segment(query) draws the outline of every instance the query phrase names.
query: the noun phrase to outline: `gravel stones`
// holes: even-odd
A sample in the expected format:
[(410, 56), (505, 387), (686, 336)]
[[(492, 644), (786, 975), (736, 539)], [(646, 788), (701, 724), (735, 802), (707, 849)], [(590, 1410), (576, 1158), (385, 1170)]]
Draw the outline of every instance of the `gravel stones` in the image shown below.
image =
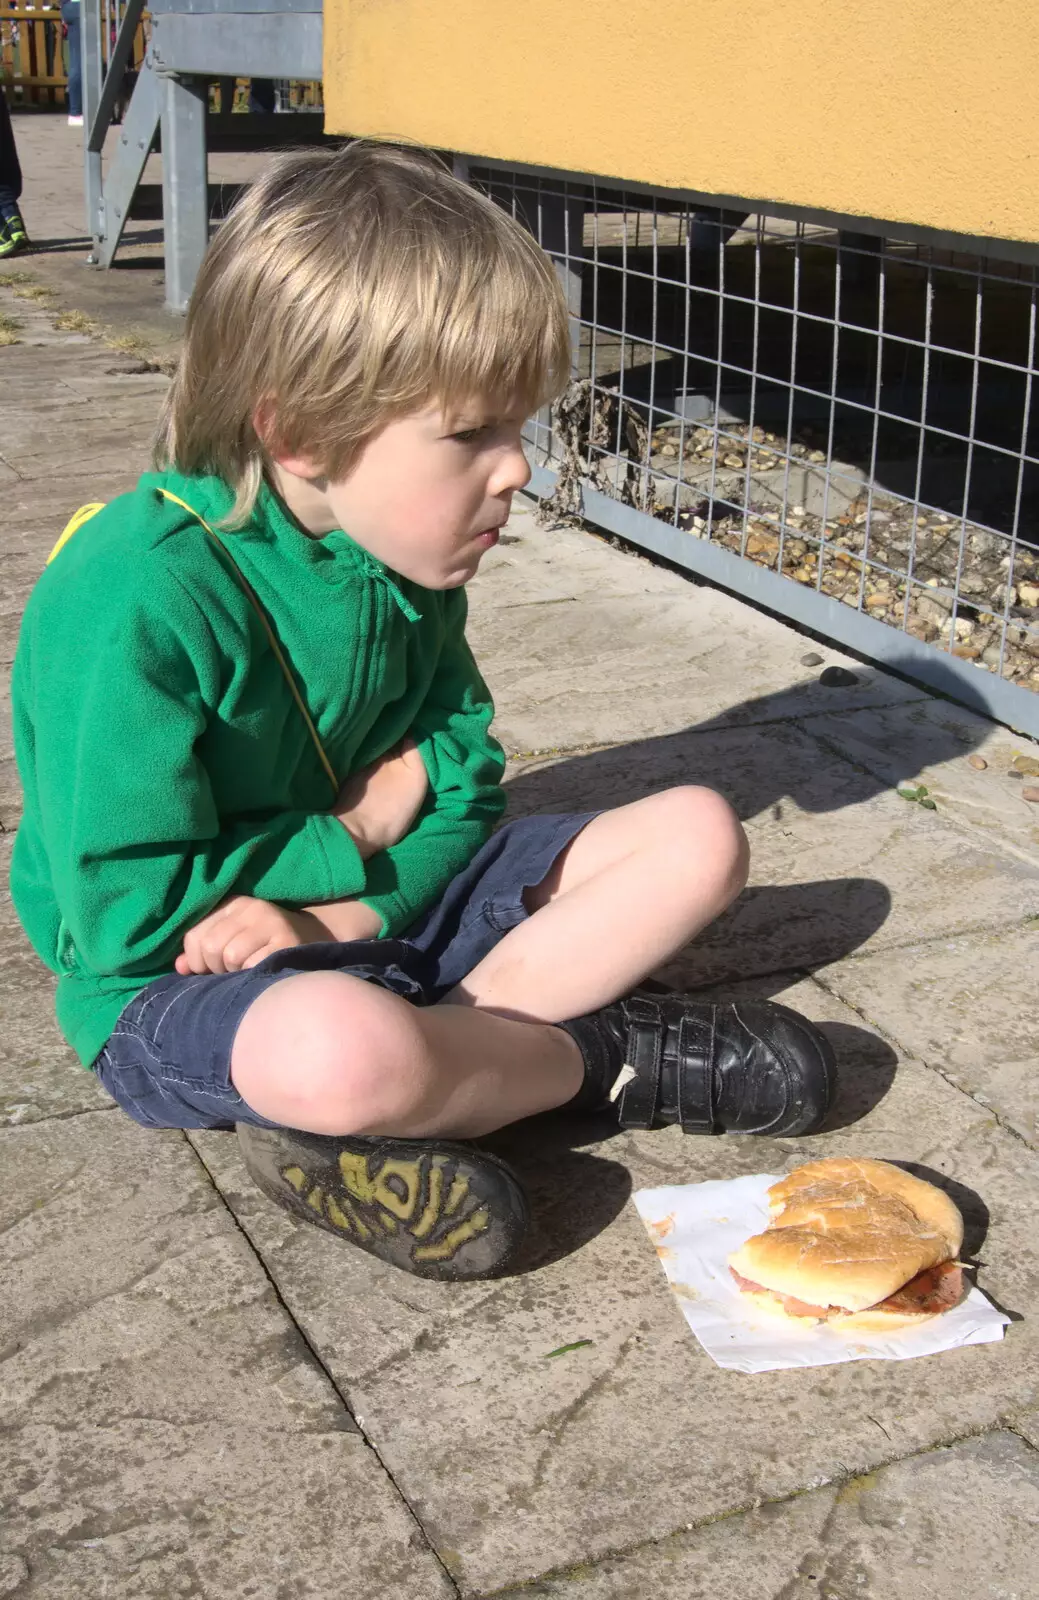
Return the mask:
[[(827, 463), (822, 449), (728, 421), (722, 426), (662, 427), (654, 434), (648, 467), (661, 466), (672, 484), (678, 471), (679, 527), (860, 611), (867, 616), (979, 667), (1039, 692), (1039, 552), (958, 516), (918, 508), (878, 486), (863, 487), (838, 515), (848, 483), (838, 462)], [(793, 505), (795, 466), (799, 481), (810, 466), (818, 497)], [(663, 520), (673, 520), (676, 500), (669, 487), (653, 509)], [(827, 497), (820, 494), (824, 474), (831, 488)]]

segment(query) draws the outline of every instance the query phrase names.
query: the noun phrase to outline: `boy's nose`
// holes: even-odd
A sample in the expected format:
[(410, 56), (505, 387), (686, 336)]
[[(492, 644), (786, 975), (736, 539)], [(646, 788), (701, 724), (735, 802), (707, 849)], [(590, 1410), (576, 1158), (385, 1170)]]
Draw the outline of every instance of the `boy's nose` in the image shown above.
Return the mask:
[(531, 477), (531, 469), (524, 452), (520, 445), (508, 450), (499, 463), (492, 479), (491, 492), (498, 494), (520, 490), (526, 486)]

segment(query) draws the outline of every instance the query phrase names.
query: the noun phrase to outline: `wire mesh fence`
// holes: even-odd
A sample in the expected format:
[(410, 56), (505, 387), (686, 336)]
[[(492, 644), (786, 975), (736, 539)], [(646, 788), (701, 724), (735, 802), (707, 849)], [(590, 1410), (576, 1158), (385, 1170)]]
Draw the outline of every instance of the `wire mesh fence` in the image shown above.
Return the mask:
[(663, 522), (683, 538), (667, 552), (694, 569), (706, 570), (706, 550), (730, 552), (736, 588), (753, 568), (773, 573), (766, 603), (885, 660), (909, 649), (918, 663), (941, 653), (960, 681), (986, 687), (982, 700), (1015, 725), (1039, 730), (1039, 699), (1018, 691), (1039, 691), (1039, 427), (1033, 414), (1036, 344), (1036, 266), (860, 231), (700, 205), (664, 194), (474, 165), (468, 176), (528, 225), (559, 265), (573, 316), (574, 382), (552, 414), (536, 418), (531, 437), (536, 461), (556, 474), (548, 512), (597, 520), (637, 541)]

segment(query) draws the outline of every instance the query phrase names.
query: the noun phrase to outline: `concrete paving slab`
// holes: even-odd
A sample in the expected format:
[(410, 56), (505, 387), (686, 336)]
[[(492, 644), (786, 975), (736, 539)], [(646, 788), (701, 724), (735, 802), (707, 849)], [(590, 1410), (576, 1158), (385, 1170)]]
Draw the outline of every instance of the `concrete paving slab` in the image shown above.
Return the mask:
[(18, 1125), (51, 1117), (63, 1117), (90, 1110), (106, 1110), (113, 1104), (92, 1073), (83, 1068), (60, 1034), (54, 1016), (54, 979), (25, 947), (23, 959), (0, 961), (0, 1125)]
[(79, 483), (60, 478), (52, 482), (49, 477), (16, 484), (5, 498), (4, 513), (4, 541), (6, 550), (9, 538), (16, 547), (20, 544), (39, 549), (45, 557), (74, 510), (89, 499), (106, 502), (133, 488), (141, 472), (148, 468), (148, 456), (124, 461), (112, 472), (93, 471)]
[[(989, 848), (1012, 849), (1031, 861), (1039, 860), (1039, 808), (1021, 798), (1030, 781), (1014, 763), (1035, 763), (1034, 772), (1039, 775), (1039, 745), (949, 702), (928, 699), (895, 708), (879, 707), (808, 719), (805, 730), (894, 786), (907, 780), (925, 785), (944, 818), (969, 831)], [(970, 756), (987, 763), (981, 770), (971, 764)]]
[[(805, 1141), (686, 1138), (676, 1131), (603, 1137), (604, 1125), (543, 1118), (491, 1141), (519, 1168), (532, 1193), (538, 1230), (523, 1273), (501, 1283), (461, 1289), (416, 1284), (280, 1214), (252, 1192), (229, 1137), (194, 1135), (221, 1188), (268, 1266), (289, 1309), (317, 1347), (465, 1593), (474, 1594), (651, 1538), (811, 1482), (818, 1483), (998, 1421), (1008, 1404), (1029, 1406), (1039, 1394), (1039, 1352), (1016, 1324), (1006, 1344), (902, 1365), (879, 1363), (746, 1378), (714, 1368), (685, 1328), (633, 1208), (622, 1203), (630, 1187), (784, 1170), (816, 1155), (855, 1152), (912, 1162), (934, 1174), (966, 1205), (970, 1243), (984, 1239), (985, 1287), (1023, 1310), (1039, 1290), (1036, 1247), (1031, 1241), (1030, 1207), (1039, 1202), (1039, 1161), (997, 1128), (983, 1109), (917, 1062), (899, 1061), (850, 1011), (812, 982), (804, 982), (782, 995), (829, 1028), (842, 1058), (844, 1085), (830, 1131)], [(1009, 1176), (961, 1184), (961, 1153), (978, 1143), (998, 1152)], [(551, 1361), (548, 1352), (580, 1338), (593, 1344)]]
[(81, 471), (80, 463), (86, 450), (96, 451), (100, 459), (107, 452), (110, 458), (114, 444), (118, 452), (118, 464), (124, 463), (129, 455), (140, 453), (142, 461), (147, 462), (161, 401), (153, 388), (139, 395), (131, 393), (106, 397), (103, 406), (82, 405), (64, 409), (56, 415), (40, 414), (35, 407), (12, 426), (5, 407), (5, 456), (25, 479), (50, 475), (44, 464), (54, 456), (54, 441), (46, 436), (52, 429), (61, 435), (62, 456), (70, 465), (59, 474), (68, 477), (72, 471)]
[[(495, 1283), (446, 1285), (416, 1280), (315, 1228), (304, 1226), (272, 1204), (255, 1188), (240, 1158), (236, 1137), (232, 1133), (193, 1131), (187, 1135), (238, 1222), (295, 1315), (305, 1307), (315, 1333), (320, 1329), (322, 1355), (340, 1385), (406, 1357), (415, 1344), (430, 1336), (433, 1327), (469, 1317), (477, 1305), (501, 1292)], [(615, 1210), (625, 1203), (627, 1184)]]
[[(0, 1126), (15, 1125), (112, 1107), (112, 1102), (90, 1073), (82, 1068), (60, 1034), (54, 1016), (54, 979), (34, 954), (17, 921), (8, 888), (13, 835), (0, 836)], [(4, 817), (3, 765), (0, 761), (0, 820)]]
[[(468, 1594), (682, 1528), (689, 1522), (876, 1465), (887, 1458), (999, 1423), (1008, 1408), (1036, 1403), (1039, 1358), (1028, 1322), (1016, 1324), (1003, 1345), (963, 1350), (913, 1363), (864, 1363), (800, 1374), (776, 1373), (750, 1379), (712, 1367), (693, 1340), (661, 1282), (640, 1223), (628, 1212), (566, 1264), (547, 1265), (530, 1284), (519, 1279), (463, 1321), (437, 1328), (410, 1356), (351, 1386), (352, 1404), (445, 1558)], [(1007, 1212), (991, 1225), (985, 1245), (986, 1282), (1004, 1287), (1006, 1305), (1027, 1315), (1033, 1307), (1023, 1285), (1038, 1267), (1028, 1217), (1039, 1197), (1039, 1176), (1032, 1156), (1027, 1201), (1006, 1196)], [(620, 1157), (642, 1181), (666, 1181), (666, 1163), (655, 1157), (642, 1168), (626, 1151)], [(711, 1160), (710, 1172), (760, 1170), (761, 1156)], [(546, 1359), (559, 1345), (585, 1338), (592, 1344), (556, 1361)], [(672, 1163), (694, 1176), (686, 1159)], [(931, 1153), (931, 1170), (946, 1158)], [(461, 1460), (455, 1442), (467, 1440)]]
[[(471, 587), (471, 636), (478, 659), (484, 661), (498, 710), (496, 733), (510, 752), (575, 748), (699, 726), (767, 722), (855, 706), (900, 703), (920, 697), (921, 691), (875, 668), (865, 667), (827, 646), (820, 649), (822, 665), (806, 669), (800, 659), (811, 650), (803, 635), (725, 594), (659, 568), (644, 576), (649, 564), (572, 530), (538, 528), (529, 507), (516, 509), (508, 528), (517, 544), (498, 549)], [(857, 680), (852, 688), (827, 688), (818, 682), (820, 674), (830, 664), (852, 669)], [(580, 558), (573, 556), (574, 541), (585, 543)]]
[(142, 1131), (122, 1117), (103, 1113), (1, 1132), (0, 1256), (6, 1288), (0, 1310), (5, 1514), (0, 1535), (9, 1573), (29, 1570), (32, 1594), (56, 1599), (81, 1595), (301, 1595), (323, 1600), (331, 1593), (424, 1600), (452, 1592), (400, 1498), (279, 1303), (265, 1275), (180, 1134)]
[(20, 627), (20, 614), (16, 611), (0, 611), (0, 662), (8, 666), (12, 665)]
[(20, 478), (29, 482), (45, 477), (55, 480), (72, 480), (89, 485), (93, 477), (102, 478), (123, 469), (128, 454), (141, 461), (140, 471), (147, 469), (154, 427), (154, 418), (141, 419), (139, 415), (134, 419), (124, 418), (122, 435), (114, 437), (108, 420), (105, 416), (81, 419), (75, 429), (65, 428), (61, 452), (55, 457), (53, 442), (39, 441), (9, 450), (7, 459)]
[(43, 981), (32, 983), (30, 973), (13, 982), (9, 971), (0, 972), (0, 1126), (18, 1125), (90, 1111), (111, 1109), (114, 1105), (94, 1076), (80, 1064), (59, 1033), (53, 1015), (52, 983)]
[(852, 1595), (869, 1600), (949, 1600), (1007, 1600), (1032, 1594), (1039, 1551), (1039, 1454), (1012, 1433), (999, 1431), (885, 1467), (841, 1485), (726, 1519), (591, 1568), (585, 1566), (529, 1586), (521, 1593), (544, 1600), (630, 1600), (647, 1595), (659, 1600), (840, 1600)]
[(1039, 968), (1039, 922), (1034, 921), (1003, 933), (935, 941), (931, 944), (842, 962), (826, 969), (820, 980), (859, 1012), (994, 1112), (1032, 1145), (1039, 1143), (1039, 1056), (1036, 1052), (1037, 972)]
[(21, 791), (13, 755), (5, 754), (0, 756), (0, 834), (12, 831), (16, 828), (21, 815), (22, 805)]
[(746, 824), (752, 847), (751, 889), (662, 974), (677, 986), (820, 965), (860, 949), (879, 949), (965, 930), (1017, 924), (1039, 911), (1039, 869), (983, 847), (935, 814), (905, 803), (879, 778), (832, 753), (794, 726), (780, 724), (758, 728), (683, 733), (570, 756), (511, 762), (508, 781), (510, 811), (519, 814), (616, 806), (674, 784), (703, 783), (727, 795)]
[[(816, 977), (790, 982), (779, 975), (708, 987), (703, 994), (718, 1001), (773, 998), (815, 1021), (833, 1046), (838, 1072), (835, 1100), (821, 1133), (794, 1143), (806, 1160), (824, 1156), (862, 1155), (880, 1159), (925, 1162), (936, 1142), (957, 1146), (973, 1132), (981, 1133), (993, 1126), (993, 1112), (951, 1084), (905, 1047), (875, 1032), (853, 1008), (843, 1002)], [(752, 1156), (762, 1148), (757, 1140), (742, 1141)], [(786, 1152), (786, 1141), (776, 1147)]]

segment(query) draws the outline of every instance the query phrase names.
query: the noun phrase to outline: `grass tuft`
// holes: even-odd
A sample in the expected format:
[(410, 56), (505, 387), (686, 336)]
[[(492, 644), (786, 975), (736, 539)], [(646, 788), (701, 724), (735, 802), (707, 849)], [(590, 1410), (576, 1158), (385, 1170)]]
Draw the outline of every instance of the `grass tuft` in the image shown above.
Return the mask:
[(83, 311), (73, 309), (62, 313), (55, 318), (54, 325), (57, 330), (85, 334), (92, 334), (99, 331), (100, 324)]

